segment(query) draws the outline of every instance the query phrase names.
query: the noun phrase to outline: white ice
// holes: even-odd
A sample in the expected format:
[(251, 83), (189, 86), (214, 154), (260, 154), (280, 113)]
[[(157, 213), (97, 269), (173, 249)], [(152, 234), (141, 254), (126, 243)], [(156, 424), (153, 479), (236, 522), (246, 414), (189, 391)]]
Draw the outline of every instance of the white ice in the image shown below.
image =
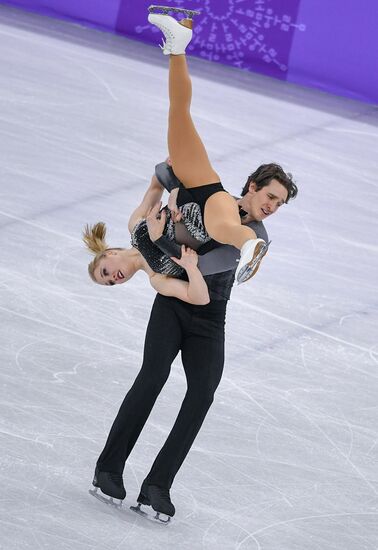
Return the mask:
[(378, 549), (378, 452), (377, 233), (378, 113), (375, 107), (194, 59), (190, 61), (194, 88), (193, 115), (225, 187), (236, 195), (250, 172), (262, 162), (277, 161), (293, 173), (300, 189), (299, 197), (266, 223), (272, 243), (270, 253), (254, 280), (234, 290), (227, 317), (227, 356), (224, 376), (212, 408), (171, 490), (177, 513), (170, 527), (149, 523), (130, 512), (141, 483), (173, 424), (186, 388), (180, 360), (176, 360), (169, 380), (126, 466), (124, 478), (128, 493), (123, 513), (111, 509), (88, 495), (95, 463), (117, 410), (140, 368), (145, 330), (154, 294), (144, 274), (137, 275), (129, 284), (110, 289), (96, 286), (87, 277), (88, 256), (81, 243), (81, 230), (86, 222), (107, 221), (111, 245), (128, 245), (127, 219), (141, 196), (156, 163), (166, 156), (167, 64), (158, 47), (3, 7), (0, 11), (0, 345), (1, 349), (0, 456), (0, 548), (6, 550), (72, 549), (209, 550), (369, 550)]

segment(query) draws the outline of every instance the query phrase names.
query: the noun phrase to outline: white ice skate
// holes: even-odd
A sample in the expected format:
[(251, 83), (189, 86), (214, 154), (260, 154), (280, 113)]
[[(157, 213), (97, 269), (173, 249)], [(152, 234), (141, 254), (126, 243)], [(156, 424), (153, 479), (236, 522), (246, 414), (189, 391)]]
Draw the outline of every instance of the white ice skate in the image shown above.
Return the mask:
[(171, 16), (159, 13), (149, 13), (148, 20), (150, 23), (156, 26), (164, 33), (165, 41), (163, 39), (163, 46), (159, 46), (162, 48), (164, 55), (180, 55), (185, 54), (185, 49), (190, 42), (192, 37), (192, 19), (185, 19), (178, 21)]
[(241, 255), (235, 275), (235, 279), (238, 284), (245, 282), (255, 275), (260, 265), (261, 261), (267, 252), (270, 244), (270, 240), (267, 244), (263, 239), (250, 239), (241, 247)]

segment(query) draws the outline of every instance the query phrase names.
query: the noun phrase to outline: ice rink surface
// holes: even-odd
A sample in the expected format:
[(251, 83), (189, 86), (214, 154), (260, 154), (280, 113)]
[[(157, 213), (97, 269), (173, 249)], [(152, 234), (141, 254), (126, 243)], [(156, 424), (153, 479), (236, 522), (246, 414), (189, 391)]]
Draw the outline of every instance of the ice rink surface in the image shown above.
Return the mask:
[(127, 464), (123, 475), (128, 494), (123, 513), (112, 509), (88, 495), (95, 463), (117, 410), (141, 366), (144, 334), (154, 293), (143, 273), (127, 284), (112, 288), (96, 287), (87, 276), (88, 255), (80, 242), (83, 224), (102, 220), (108, 223), (110, 245), (129, 246), (127, 218), (141, 197), (156, 164), (166, 157), (167, 61), (157, 48), (109, 34), (0, 7), (0, 245), (1, 447), (0, 548), (6, 550), (161, 550), (378, 550), (378, 449), (377, 236), (378, 108), (195, 59), (190, 60), (194, 92), (192, 113), (225, 188), (237, 195), (250, 172), (263, 162), (277, 161), (293, 173), (300, 189), (298, 197), (265, 223), (273, 243), (261, 270), (251, 282), (234, 289), (227, 316), (227, 355), (224, 375), (210, 413), (171, 490), (177, 513), (170, 527), (149, 523), (131, 512), (142, 481), (173, 424), (185, 392), (185, 380), (179, 357), (175, 362), (169, 380)]

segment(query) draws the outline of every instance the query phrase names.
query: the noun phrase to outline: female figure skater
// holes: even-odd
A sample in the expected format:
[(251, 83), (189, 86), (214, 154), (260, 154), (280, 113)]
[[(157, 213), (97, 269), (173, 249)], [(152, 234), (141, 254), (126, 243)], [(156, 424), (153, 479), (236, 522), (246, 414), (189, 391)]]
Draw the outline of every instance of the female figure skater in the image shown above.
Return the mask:
[[(148, 234), (148, 219), (162, 217), (164, 221), (166, 214), (164, 210), (159, 215), (160, 203), (153, 203), (162, 196), (163, 189), (154, 175), (150, 185), (141, 204), (130, 217), (128, 225), (132, 238), (133, 248), (111, 248), (105, 243), (106, 228), (104, 223), (100, 222), (92, 226), (87, 225), (84, 230), (83, 239), (88, 249), (95, 254), (95, 258), (88, 266), (90, 276), (97, 283), (110, 286), (128, 281), (137, 271), (142, 270), (148, 275), (152, 286), (156, 291), (165, 296), (172, 296), (191, 304), (204, 305), (210, 301), (207, 286), (197, 266), (198, 260), (196, 252), (184, 246), (181, 247), (181, 257), (169, 258), (158, 246), (165, 238), (161, 238), (157, 244), (152, 243)], [(185, 269), (188, 281), (177, 279), (183, 276)]]
[[(200, 205), (205, 228), (210, 237), (220, 243), (232, 245), (242, 251), (235, 278), (239, 283), (247, 280), (255, 274), (262, 258), (267, 252), (268, 244), (257, 238), (256, 233), (249, 227), (242, 225), (236, 200), (226, 192), (210, 162), (205, 148), (191, 118), (190, 110), (192, 90), (185, 54), (185, 49), (192, 37), (192, 19), (185, 19), (178, 21), (169, 15), (158, 13), (149, 13), (148, 20), (162, 31), (165, 37), (162, 48), (165, 55), (169, 55), (169, 95), (168, 148), (173, 170), (176, 176), (191, 193), (195, 202)], [(282, 203), (286, 201), (287, 195), (284, 189), (282, 193)], [(152, 6), (148, 9), (152, 12), (162, 7)], [(190, 10), (176, 9), (184, 13), (190, 13)], [(180, 192), (177, 199), (180, 206)], [(167, 11), (169, 7), (162, 10)]]

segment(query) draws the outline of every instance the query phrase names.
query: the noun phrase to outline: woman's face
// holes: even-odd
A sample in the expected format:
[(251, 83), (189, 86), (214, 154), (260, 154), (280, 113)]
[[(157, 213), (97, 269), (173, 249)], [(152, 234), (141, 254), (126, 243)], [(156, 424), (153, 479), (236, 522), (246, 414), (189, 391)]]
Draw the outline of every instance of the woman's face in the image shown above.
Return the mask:
[(116, 284), (121, 284), (129, 280), (132, 275), (126, 259), (122, 256), (121, 251), (111, 250), (106, 252), (104, 257), (100, 259), (94, 271), (94, 276), (97, 283), (103, 285), (112, 286)]

